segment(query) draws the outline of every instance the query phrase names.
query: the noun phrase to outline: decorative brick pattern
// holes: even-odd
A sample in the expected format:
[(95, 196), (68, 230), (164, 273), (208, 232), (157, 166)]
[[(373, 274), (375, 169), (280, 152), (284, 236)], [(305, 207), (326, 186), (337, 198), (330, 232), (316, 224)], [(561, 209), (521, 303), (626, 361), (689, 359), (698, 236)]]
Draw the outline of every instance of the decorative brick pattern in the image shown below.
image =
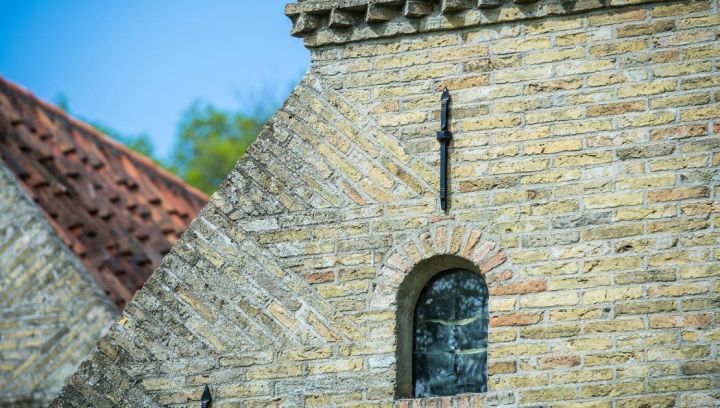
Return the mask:
[[(720, 262), (717, 233), (719, 148), (718, 2), (646, 2), (559, 16), (504, 21), (313, 48), (311, 69), (204, 210), (61, 393), (53, 406), (195, 406), (207, 382), (218, 406), (342, 406), (347, 407), (498, 406), (553, 407), (714, 406), (718, 404), (718, 309)], [(410, 267), (450, 244), (448, 253), (490, 261), (486, 277), (490, 290), (489, 393), (421, 401), (396, 400), (396, 306), (391, 293)], [(450, 212), (442, 215), (437, 198), (439, 91), (447, 85), (452, 95), (451, 111)], [(322, 19), (306, 21), (308, 32), (321, 29)], [(503, 3), (496, 11), (497, 17), (516, 8)], [(340, 28), (349, 18), (341, 13), (333, 19)], [(462, 239), (453, 239), (457, 226), (462, 228)], [(373, 19), (390, 18), (377, 9)]]

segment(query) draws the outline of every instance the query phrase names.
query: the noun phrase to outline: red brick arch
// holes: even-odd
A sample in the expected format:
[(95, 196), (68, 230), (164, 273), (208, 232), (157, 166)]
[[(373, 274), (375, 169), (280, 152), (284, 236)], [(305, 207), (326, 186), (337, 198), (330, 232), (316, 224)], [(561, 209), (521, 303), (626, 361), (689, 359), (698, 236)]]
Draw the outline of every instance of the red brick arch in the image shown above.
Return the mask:
[(455, 259), (459, 265), (465, 264), (483, 275), (487, 275), (491, 271), (506, 262), (507, 258), (504, 252), (500, 248), (497, 238), (483, 232), (478, 228), (469, 224), (457, 223), (442, 223), (418, 232), (405, 241), (394, 246), (384, 257), (377, 274), (370, 306), (376, 309), (396, 306), (397, 298), (401, 286), (405, 280), (417, 266), (437, 258), (443, 258), (447, 260)]

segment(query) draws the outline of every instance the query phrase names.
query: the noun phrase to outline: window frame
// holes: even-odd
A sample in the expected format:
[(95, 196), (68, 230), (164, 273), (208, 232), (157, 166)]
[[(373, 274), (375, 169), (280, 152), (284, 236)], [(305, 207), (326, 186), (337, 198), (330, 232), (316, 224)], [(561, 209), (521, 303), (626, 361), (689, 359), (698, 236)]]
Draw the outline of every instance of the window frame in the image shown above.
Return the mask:
[(397, 295), (396, 332), (397, 336), (396, 351), (396, 382), (395, 393), (396, 399), (402, 399), (415, 398), (413, 392), (413, 365), (414, 317), (415, 307), (422, 291), (431, 279), (441, 273), (453, 269), (462, 269), (476, 273), (484, 280), (484, 276), (473, 262), (464, 258), (453, 255), (437, 255), (430, 258), (425, 259), (416, 264), (406, 276), (400, 286)]

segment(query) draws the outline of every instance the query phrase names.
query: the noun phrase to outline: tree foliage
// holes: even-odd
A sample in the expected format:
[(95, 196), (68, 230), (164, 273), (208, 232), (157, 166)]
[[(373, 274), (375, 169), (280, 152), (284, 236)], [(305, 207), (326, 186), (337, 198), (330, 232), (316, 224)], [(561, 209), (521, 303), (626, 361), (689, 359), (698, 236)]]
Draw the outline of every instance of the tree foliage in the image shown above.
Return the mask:
[(259, 111), (251, 115), (239, 112), (232, 112), (219, 109), (210, 104), (195, 101), (183, 114), (179, 127), (178, 137), (168, 164), (171, 170), (175, 172), (187, 182), (205, 192), (209, 193), (213, 192), (232, 169), (237, 160), (243, 156), (248, 147), (254, 140), (269, 116), (263, 112)]

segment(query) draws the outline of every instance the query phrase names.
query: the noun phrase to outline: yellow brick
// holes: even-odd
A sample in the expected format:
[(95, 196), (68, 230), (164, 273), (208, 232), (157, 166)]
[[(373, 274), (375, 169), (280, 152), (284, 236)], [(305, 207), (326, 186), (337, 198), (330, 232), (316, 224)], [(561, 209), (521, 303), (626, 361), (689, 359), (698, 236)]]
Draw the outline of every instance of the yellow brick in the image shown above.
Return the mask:
[(527, 185), (540, 184), (556, 183), (564, 181), (580, 180), (581, 174), (580, 169), (570, 169), (568, 170), (553, 170), (546, 172), (523, 176), (520, 183)]
[(675, 80), (658, 80), (656, 81), (643, 83), (639, 84), (627, 85), (619, 87), (617, 91), (618, 98), (623, 98), (640, 96), (653, 95), (676, 90), (677, 84)]
[(286, 365), (258, 366), (250, 367), (247, 372), (246, 375), (249, 380), (276, 378), (295, 377), (302, 374), (302, 366), (299, 364), (284, 364)]
[(585, 276), (579, 277), (555, 278), (550, 281), (549, 289), (554, 290), (571, 289), (588, 288), (600, 286), (610, 285), (610, 277), (607, 275), (600, 275), (598, 276)]
[(512, 376), (507, 376), (491, 378), (488, 382), (488, 386), (495, 390), (525, 388), (547, 385), (548, 381), (546, 377), (534, 375), (514, 375)]
[(562, 62), (556, 65), (556, 71), (558, 75), (567, 76), (585, 74), (613, 69), (615, 68), (615, 63), (614, 59), (606, 59), (600, 60), (597, 59), (593, 60), (582, 60)]
[(433, 64), (423, 66), (406, 68), (402, 70), (402, 80), (409, 81), (432, 79), (448, 75), (459, 72), (460, 68), (457, 64)]
[(643, 193), (623, 193), (621, 194), (616, 194), (597, 196), (585, 198), (584, 201), (585, 208), (591, 209), (604, 208), (610, 208), (624, 206), (640, 205), (643, 201)]
[(624, 41), (605, 44), (590, 47), (589, 54), (595, 57), (599, 57), (620, 54), (624, 54), (636, 51), (647, 49), (647, 44), (645, 40), (633, 40), (631, 41)]
[(618, 238), (640, 235), (644, 234), (644, 226), (641, 224), (626, 224), (624, 225), (614, 225), (603, 227), (595, 227), (583, 232), (583, 238), (587, 240), (607, 239)]
[(490, 303), (489, 307), (491, 312), (506, 311), (515, 310), (516, 299), (513, 297), (503, 298), (505, 297), (492, 296), (489, 303)]
[(521, 391), (521, 401), (523, 404), (530, 403), (552, 401), (563, 401), (575, 398), (577, 393), (573, 387), (559, 387), (555, 388), (545, 388), (537, 390)]
[(508, 71), (506, 70), (495, 72), (495, 83), (501, 84), (504, 83), (512, 83), (524, 81), (551, 78), (553, 74), (551, 65), (542, 65), (528, 68), (518, 71)]
[(604, 333), (619, 332), (640, 330), (644, 328), (644, 320), (641, 318), (628, 318), (624, 319), (615, 319), (611, 321), (603, 321), (587, 323), (585, 325), (585, 333)]
[(583, 273), (597, 272), (601, 272), (613, 270), (622, 270), (639, 268), (642, 264), (642, 257), (610, 257), (608, 258), (603, 258), (589, 261), (585, 261), (583, 268)]
[(680, 116), (681, 121), (690, 121), (708, 119), (715, 119), (720, 118), (720, 106), (708, 106), (706, 107), (694, 108), (682, 110)]
[(617, 33), (618, 38), (637, 36), (660, 33), (660, 32), (671, 31), (675, 29), (675, 22), (671, 20), (660, 20), (658, 21), (653, 21), (649, 23), (644, 23), (625, 25), (618, 28)]
[(528, 111), (549, 106), (551, 105), (551, 101), (545, 100), (538, 98), (534, 98), (530, 99), (503, 101), (498, 101), (493, 104), (493, 113), (516, 113)]
[(554, 50), (530, 54), (525, 57), (525, 64), (537, 64), (581, 58), (584, 56), (584, 50), (580, 47), (575, 49), (559, 50)]
[(680, 271), (680, 275), (682, 279), (688, 279), (717, 276), (720, 276), (720, 264), (715, 263), (711, 265), (695, 266), (681, 266)]
[(404, 112), (406, 113), (390, 114), (384, 114), (379, 116), (378, 121), (379, 126), (385, 126), (390, 127), (408, 125), (408, 124), (423, 123), (427, 118), (427, 114), (424, 112)]
[(699, 59), (706, 59), (714, 57), (716, 55), (720, 54), (720, 45), (715, 43), (711, 44), (703, 45), (686, 49), (684, 55), (685, 60), (687, 61)]
[(377, 55), (382, 55), (412, 51), (422, 50), (455, 45), (459, 45), (461, 37), (456, 34), (448, 34), (446, 35), (436, 35), (423, 38), (404, 41), (398, 41), (382, 44), (375, 44), (359, 43), (358, 45), (346, 47), (343, 54), (345, 58), (365, 57)]
[(495, 129), (500, 128), (505, 128), (519, 126), (521, 122), (520, 116), (499, 116), (497, 117), (479, 119), (470, 119), (463, 122), (463, 129), (466, 131)]
[(680, 19), (679, 28), (683, 29), (700, 27), (707, 26), (716, 26), (720, 25), (720, 14), (714, 13), (714, 14), (695, 17), (686, 17)]
[(712, 383), (710, 379), (706, 378), (675, 378), (673, 379), (651, 379), (648, 383), (648, 390), (653, 393), (658, 392), (671, 392), (676, 391), (697, 390), (712, 389)]
[(544, 354), (548, 347), (544, 344), (512, 344), (505, 346), (506, 345), (488, 348), (488, 360), (516, 356), (528, 356)]
[(652, 99), (650, 101), (650, 108), (657, 108), (678, 107), (692, 105), (701, 105), (709, 103), (711, 99), (710, 94), (698, 93), (693, 94), (681, 95), (673, 95), (665, 97)]
[(492, 47), (493, 54), (499, 54), (519, 52), (542, 49), (546, 49), (551, 47), (551, 42), (549, 37), (538, 37), (536, 38), (526, 39), (517, 38), (502, 40), (495, 43)]
[(588, 86), (594, 87), (601, 86), (611, 85), (621, 83), (626, 80), (624, 74), (620, 73), (616, 73), (600, 73), (589, 76), (587, 80)]
[(348, 371), (357, 371), (362, 369), (363, 365), (363, 358), (351, 358), (349, 359), (337, 359), (324, 362), (311, 363), (308, 367), (310, 373), (313, 374), (334, 373)]
[(585, 290), (583, 297), (583, 302), (586, 304), (602, 303), (607, 302), (612, 302), (620, 300), (624, 300), (637, 299), (643, 297), (643, 292), (642, 287), (622, 287), (616, 288), (594, 289)]
[(421, 65), (429, 63), (429, 57), (426, 52), (421, 54), (407, 55), (399, 56), (395, 55), (384, 57), (379, 57), (373, 61), (373, 69), (387, 69), (405, 67), (416, 65)]
[(520, 308), (531, 307), (546, 307), (559, 306), (574, 305), (578, 303), (579, 299), (578, 293), (574, 291), (559, 291), (555, 292), (535, 293), (523, 295), (520, 299)]
[(706, 155), (701, 155), (699, 156), (683, 156), (664, 159), (654, 160), (650, 162), (650, 167), (651, 171), (675, 170), (679, 169), (703, 167), (707, 165), (708, 160)]
[(528, 159), (526, 160), (517, 160), (506, 162), (500, 162), (492, 164), (490, 168), (491, 174), (495, 174), (518, 173), (538, 171), (547, 168), (549, 161), (548, 159)]
[(668, 396), (656, 396), (644, 395), (638, 398), (628, 398), (616, 401), (616, 408), (644, 408), (648, 407), (661, 408), (671, 408), (676, 406), (675, 401), (676, 401), (676, 397), (672, 395)]
[(676, 183), (676, 176), (673, 174), (660, 174), (662, 175), (635, 176), (631, 178), (626, 178), (618, 179), (616, 183), (617, 188), (623, 190), (629, 190), (653, 188), (672, 186)]
[(684, 284), (664, 285), (653, 286), (648, 289), (648, 296), (653, 297), (674, 297), (707, 293), (709, 289), (707, 283), (688, 283)]
[(675, 120), (675, 112), (671, 111), (663, 111), (659, 112), (655, 112), (625, 117), (616, 119), (619, 128), (654, 126), (660, 125), (672, 122)]
[(653, 71), (655, 77), (669, 77), (695, 74), (703, 72), (708, 72), (712, 70), (712, 64), (709, 62), (689, 62), (691, 63), (673, 64), (656, 68)]
[(651, 11), (651, 16), (654, 18), (671, 16), (691, 13), (704, 10), (709, 10), (711, 6), (709, 1), (692, 1), (684, 3), (679, 3), (668, 5), (662, 5), (654, 7)]
[(470, 59), (487, 56), (489, 51), (487, 45), (477, 44), (468, 45), (470, 44), (457, 48), (448, 48), (436, 50), (431, 53), (431, 59), (435, 62), (441, 62), (457, 60), (462, 60), (464, 61)]
[(524, 115), (526, 124), (531, 125), (541, 123), (570, 120), (582, 118), (584, 113), (584, 108), (568, 108), (566, 109), (555, 109), (533, 112), (529, 112)]
[(631, 10), (611, 12), (601, 13), (594, 15), (588, 17), (588, 23), (591, 25), (604, 25), (620, 23), (636, 20), (644, 20), (646, 16), (646, 11), (643, 9), (634, 9), (636, 10)]
[(540, 34), (549, 32), (570, 30), (583, 27), (584, 19), (580, 17), (573, 17), (571, 18), (548, 19), (538, 23), (530, 24), (526, 27), (526, 34), (529, 35)]
[(591, 106), (587, 108), (587, 115), (591, 117), (600, 116), (614, 115), (631, 112), (636, 112), (645, 110), (645, 101), (636, 101), (634, 102), (625, 102)]
[(621, 395), (629, 395), (642, 393), (644, 389), (644, 382), (635, 382), (625, 383), (615, 382), (611, 384), (593, 385), (587, 385), (582, 388), (581, 394), (583, 398), (592, 398), (609, 396), (613, 397)]
[(540, 326), (520, 327), (520, 336), (525, 339), (551, 339), (567, 337), (573, 337), (579, 334), (580, 328), (575, 324), (555, 324), (548, 326)]
[(617, 210), (615, 219), (618, 221), (638, 220), (645, 219), (663, 218), (675, 216), (676, 212), (674, 206), (658, 206), (660, 207), (642, 208), (620, 208)]
[(591, 338), (573, 338), (562, 341), (552, 345), (552, 352), (560, 352), (565, 353), (581, 351), (597, 351), (610, 349), (612, 346), (612, 339), (605, 337), (593, 337)]
[(643, 353), (637, 352), (611, 352), (592, 355), (587, 355), (585, 358), (585, 362), (586, 366), (611, 365), (620, 365), (632, 360), (639, 361), (643, 360)]
[(582, 141), (579, 139), (570, 139), (568, 140), (564, 140), (545, 142), (541, 142), (526, 144), (523, 149), (524, 153), (529, 155), (534, 154), (548, 154), (566, 151), (582, 150)]
[(498, 144), (518, 142), (521, 141), (539, 139), (549, 137), (550, 133), (550, 127), (545, 126), (526, 129), (517, 129), (497, 131), (493, 137), (493, 141)]
[(555, 384), (563, 384), (578, 383), (611, 380), (613, 377), (613, 370), (609, 368), (605, 369), (594, 369), (562, 372), (552, 375), (551, 383)]
[(594, 152), (592, 153), (585, 153), (569, 155), (559, 156), (554, 159), (554, 164), (559, 167), (567, 167), (582, 166), (613, 162), (613, 155), (609, 152)]
[(648, 203), (685, 200), (689, 199), (706, 198), (710, 198), (710, 188), (703, 186), (697, 187), (680, 187), (671, 189), (656, 191), (652, 191), (648, 193)]
[(554, 262), (545, 264), (530, 266), (526, 267), (523, 271), (525, 276), (551, 276), (575, 274), (578, 270), (577, 264), (572, 262)]
[(583, 122), (566, 124), (558, 124), (553, 127), (553, 134), (558, 136), (580, 134), (601, 131), (612, 130), (612, 122), (608, 120), (588, 120)]
[[(560, 321), (594, 319), (602, 317), (606, 315), (604, 308), (563, 308), (565, 309), (554, 310), (550, 311), (550, 321)], [(609, 344), (604, 348), (610, 348)]]

